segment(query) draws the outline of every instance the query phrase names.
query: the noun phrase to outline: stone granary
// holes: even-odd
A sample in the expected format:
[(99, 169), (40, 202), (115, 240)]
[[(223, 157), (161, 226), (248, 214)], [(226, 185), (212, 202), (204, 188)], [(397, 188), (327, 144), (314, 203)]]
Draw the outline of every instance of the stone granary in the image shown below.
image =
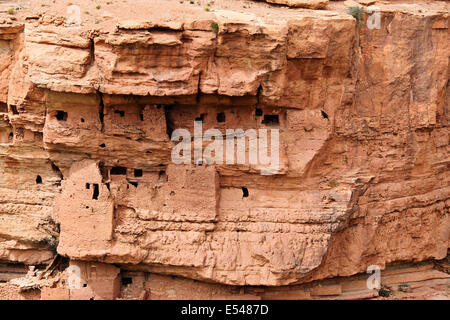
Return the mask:
[[(0, 2), (0, 299), (351, 299), (391, 297), (449, 297), (450, 195), (449, 3), (444, 1), (366, 1), (290, 0), (196, 2), (172, 0), (134, 1), (132, 6), (122, 1), (56, 1), (42, 6), (39, 1)], [(279, 169), (273, 174), (260, 174), (265, 167), (258, 163), (220, 163), (207, 160), (177, 164), (172, 161), (174, 131), (183, 129), (192, 134), (192, 140), (183, 141), (184, 150), (207, 150), (212, 140), (194, 141), (194, 121), (201, 121), (203, 132), (225, 132), (229, 129), (255, 130), (254, 141), (261, 143), (261, 131), (278, 133)], [(368, 266), (380, 267), (383, 289), (366, 287)], [(251, 157), (250, 138), (244, 149), (246, 157)]]

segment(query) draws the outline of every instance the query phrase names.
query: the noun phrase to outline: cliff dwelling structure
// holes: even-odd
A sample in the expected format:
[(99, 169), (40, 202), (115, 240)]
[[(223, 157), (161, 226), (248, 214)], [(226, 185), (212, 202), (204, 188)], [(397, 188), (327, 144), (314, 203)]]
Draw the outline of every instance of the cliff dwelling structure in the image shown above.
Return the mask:
[[(449, 1), (222, 0), (209, 1), (169, 0), (82, 0), (64, 1), (0, 0), (0, 299), (253, 299), (450, 299), (450, 86)], [(367, 279), (378, 269), (381, 279), (371, 287)]]

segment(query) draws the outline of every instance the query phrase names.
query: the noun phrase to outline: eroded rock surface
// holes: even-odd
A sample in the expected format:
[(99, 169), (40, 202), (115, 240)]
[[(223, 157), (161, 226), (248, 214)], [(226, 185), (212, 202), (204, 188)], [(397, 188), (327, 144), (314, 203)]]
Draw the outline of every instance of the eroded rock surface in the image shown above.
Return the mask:
[[(225, 285), (281, 286), (361, 273), (371, 264), (382, 267), (398, 261), (416, 262), (447, 257), (450, 242), (449, 105), (449, 6), (444, 2), (379, 4), (380, 29), (355, 21), (342, 2), (312, 1), (272, 1), (285, 4), (311, 3), (313, 10), (293, 9), (256, 2), (243, 10), (241, 2), (232, 0), (227, 5), (215, 4), (208, 9), (177, 1), (163, 1), (169, 8), (160, 15), (161, 1), (137, 1), (128, 13), (119, 4), (103, 5), (100, 10), (84, 0), (74, 4), (84, 8), (80, 26), (67, 24), (66, 4), (24, 7), (13, 15), (3, 13), (0, 19), (0, 104), (0, 260), (31, 265), (49, 263), (56, 253), (73, 260), (72, 264), (98, 264), (116, 282), (116, 270), (108, 271), (111, 263), (128, 272), (174, 275)], [(173, 164), (170, 153), (176, 144), (170, 137), (175, 129), (185, 129), (193, 133), (195, 120), (202, 120), (202, 129), (280, 129), (280, 170), (274, 175), (260, 175), (261, 166), (250, 164), (193, 164)], [(86, 291), (85, 295), (116, 298), (118, 289), (109, 283), (115, 294)], [(147, 298), (144, 279), (135, 296)], [(155, 276), (155, 287), (167, 280), (162, 276)]]

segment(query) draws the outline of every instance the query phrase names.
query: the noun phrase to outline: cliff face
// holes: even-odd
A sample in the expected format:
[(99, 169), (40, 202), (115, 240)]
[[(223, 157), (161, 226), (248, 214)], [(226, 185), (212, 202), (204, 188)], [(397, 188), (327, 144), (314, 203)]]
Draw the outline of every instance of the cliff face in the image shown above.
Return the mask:
[[(20, 18), (0, 18), (0, 142), (0, 261), (31, 265), (48, 264), (57, 253), (77, 263), (102, 262), (113, 279), (118, 273), (111, 263), (125, 272), (148, 272), (155, 275), (155, 288), (165, 281), (155, 274), (175, 275), (225, 285), (282, 286), (365, 272), (368, 266), (446, 258), (450, 244), (449, 101), (449, 5), (439, 1), (428, 4), (380, 4), (380, 28), (368, 29), (365, 16), (361, 24), (348, 14), (342, 2), (329, 4), (328, 11), (295, 9), (258, 3), (243, 11), (239, 1), (230, 1), (229, 7), (218, 5), (209, 11), (182, 2), (136, 1), (130, 13), (115, 5), (84, 15), (81, 26), (68, 26), (65, 7), (24, 8)], [(280, 129), (279, 170), (275, 175), (260, 175), (261, 165), (250, 164), (202, 164), (174, 164), (170, 155), (177, 142), (170, 139), (174, 130), (183, 128), (194, 133), (194, 120), (203, 120), (202, 129)], [(165, 4), (164, 14), (157, 10)]]

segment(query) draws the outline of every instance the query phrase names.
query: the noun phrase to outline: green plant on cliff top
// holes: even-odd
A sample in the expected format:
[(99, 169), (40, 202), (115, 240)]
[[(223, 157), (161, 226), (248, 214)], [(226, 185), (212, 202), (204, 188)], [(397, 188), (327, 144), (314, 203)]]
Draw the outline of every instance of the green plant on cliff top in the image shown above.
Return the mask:
[(212, 22), (214, 23), (211, 23), (211, 29), (216, 33), (218, 32), (219, 28), (218, 24), (216, 22)]
[(364, 11), (365, 10), (361, 7), (355, 6), (356, 7), (351, 7), (348, 9), (348, 13), (351, 15), (361, 24), (362, 22)]
[(11, 15), (13, 15), (15, 12), (16, 11), (12, 8), (11, 8), (7, 10), (7, 13)]

